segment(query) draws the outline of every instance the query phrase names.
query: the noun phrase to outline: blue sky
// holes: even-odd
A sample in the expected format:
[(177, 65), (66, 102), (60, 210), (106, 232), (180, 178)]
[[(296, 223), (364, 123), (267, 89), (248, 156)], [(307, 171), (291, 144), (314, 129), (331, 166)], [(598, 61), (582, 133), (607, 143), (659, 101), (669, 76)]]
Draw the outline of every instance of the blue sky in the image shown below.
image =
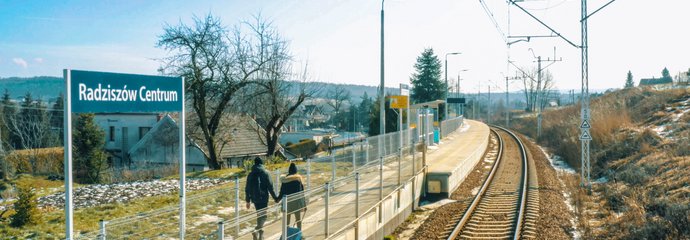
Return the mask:
[[(379, 19), (381, 1), (363, 0), (154, 1), (16, 1), (0, 0), (0, 77), (49, 75), (60, 76), (63, 68), (147, 74), (155, 74), (159, 64), (156, 59), (164, 58), (168, 53), (154, 46), (165, 24), (190, 23), (193, 16), (203, 16), (208, 13), (219, 16), (225, 25), (232, 26), (258, 13), (272, 20), (281, 33), (291, 41), (291, 50), (298, 61), (308, 62), (313, 80), (340, 83), (351, 83), (375, 86), (379, 81)], [(454, 80), (462, 68), (471, 70), (461, 73), (463, 91), (475, 92), (480, 84), (484, 92), (489, 84), (499, 91), (504, 91), (503, 75), (513, 75), (516, 70), (506, 64), (507, 49), (502, 39), (477, 0), (389, 0), (385, 2), (386, 86), (393, 87), (408, 81), (415, 59), (425, 47), (433, 47), (442, 60), (446, 52), (463, 52), (463, 55), (449, 56), (449, 78)], [(690, 34), (687, 30), (687, 11), (690, 7), (688, 1), (671, 0), (645, 1), (619, 0), (590, 19), (590, 87), (599, 89), (623, 86), (627, 70), (632, 70), (635, 78), (659, 76), (662, 68), (667, 66), (673, 75), (690, 68)], [(510, 57), (518, 65), (528, 68), (534, 66), (532, 54), (527, 49), (532, 48), (537, 55), (553, 57), (555, 47), (557, 57), (564, 59), (550, 67), (559, 89), (580, 89), (580, 51), (553, 37), (515, 44), (510, 50)], [(545, 1), (528, 1), (521, 4), (574, 42), (580, 43), (579, 21), (580, 0), (549, 0)], [(550, 33), (516, 8), (510, 7), (510, 35), (545, 35)], [(504, 1), (486, 0), (502, 31), (508, 35), (508, 7)], [(602, 0), (589, 0), (589, 7), (591, 12), (608, 1)], [(511, 89), (519, 89), (521, 84), (511, 83)]]

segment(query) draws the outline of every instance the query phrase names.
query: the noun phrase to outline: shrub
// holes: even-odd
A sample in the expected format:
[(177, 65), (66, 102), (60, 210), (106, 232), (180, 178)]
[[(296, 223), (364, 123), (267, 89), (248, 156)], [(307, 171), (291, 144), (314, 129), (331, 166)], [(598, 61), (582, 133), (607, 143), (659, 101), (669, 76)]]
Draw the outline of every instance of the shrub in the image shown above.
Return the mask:
[(9, 163), (10, 173), (23, 173), (45, 175), (63, 175), (63, 166), (64, 152), (62, 147), (55, 147), (53, 148), (32, 149), (24, 150), (17, 150), (7, 155), (6, 159)]
[(107, 167), (107, 154), (103, 150), (105, 143), (105, 134), (103, 130), (96, 125), (93, 114), (80, 114), (76, 122), (73, 137), (73, 147), (75, 168), (78, 179), (86, 183), (101, 183), (103, 177), (101, 174)]
[(604, 197), (606, 200), (605, 206), (610, 210), (618, 212), (625, 210), (625, 204), (623, 196), (623, 194), (613, 186), (614, 187), (606, 187), (604, 191)]
[(14, 209), (16, 213), (11, 217), (11, 225), (15, 227), (21, 227), (27, 224), (34, 224), (38, 223), (38, 218), (39, 214), (37, 206), (37, 198), (31, 186), (25, 185), (17, 185), (18, 196), (18, 200), (14, 204)]
[(299, 157), (309, 157), (313, 155), (316, 151), (317, 150), (317, 146), (315, 141), (311, 139), (303, 139), (298, 143), (287, 146), (286, 147), (287, 150), (293, 153)]
[(638, 228), (634, 228), (630, 229), (631, 231), (628, 236), (625, 237), (628, 239), (667, 239), (673, 234), (671, 224), (663, 219), (653, 219), (646, 222), (645, 224)]
[(616, 173), (616, 178), (629, 184), (634, 185), (640, 185), (644, 183), (649, 177), (648, 173), (645, 167), (637, 166), (630, 166), (632, 167), (628, 167), (622, 171)]
[(16, 192), (14, 188), (9, 184), (4, 182), (0, 182), (0, 198), (5, 199), (15, 198), (16, 196)]

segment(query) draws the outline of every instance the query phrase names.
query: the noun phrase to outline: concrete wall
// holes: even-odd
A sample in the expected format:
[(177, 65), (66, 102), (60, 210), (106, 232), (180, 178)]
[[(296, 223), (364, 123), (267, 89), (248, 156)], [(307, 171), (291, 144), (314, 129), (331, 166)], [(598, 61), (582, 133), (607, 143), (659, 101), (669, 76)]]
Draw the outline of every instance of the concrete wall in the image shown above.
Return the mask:
[[(411, 215), (413, 208), (417, 207), (418, 202), (421, 197), (422, 192), (421, 186), (423, 186), (425, 172), (421, 171), (416, 175), (395, 191), (389, 194), (370, 211), (362, 213), (359, 218), (344, 228), (329, 237), (328, 239), (343, 240), (366, 239), (383, 239), (386, 235), (391, 233)], [(382, 221), (379, 223), (379, 213), (382, 217)]]

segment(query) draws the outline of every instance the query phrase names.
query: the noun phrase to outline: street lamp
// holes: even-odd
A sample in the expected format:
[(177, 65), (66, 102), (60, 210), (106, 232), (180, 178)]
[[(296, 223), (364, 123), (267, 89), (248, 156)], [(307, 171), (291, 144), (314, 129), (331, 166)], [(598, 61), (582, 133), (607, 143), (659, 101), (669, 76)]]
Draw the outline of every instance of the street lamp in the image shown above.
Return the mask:
[(381, 0), (381, 19), (380, 23), (381, 28), (380, 45), (380, 80), (379, 97), (380, 101), (379, 103), (380, 111), (379, 115), (380, 123), (379, 125), (380, 129), (379, 134), (385, 134), (385, 106), (384, 91), (385, 87), (384, 82), (385, 84), (384, 77), (384, 0)]
[(460, 52), (454, 52), (450, 53), (446, 53), (445, 56), (445, 80), (446, 92), (444, 112), (444, 120), (448, 118), (448, 102), (447, 104), (448, 96), (448, 71), (447, 66), (448, 68), (448, 62), (447, 60), (449, 55), (458, 55), (462, 53)]

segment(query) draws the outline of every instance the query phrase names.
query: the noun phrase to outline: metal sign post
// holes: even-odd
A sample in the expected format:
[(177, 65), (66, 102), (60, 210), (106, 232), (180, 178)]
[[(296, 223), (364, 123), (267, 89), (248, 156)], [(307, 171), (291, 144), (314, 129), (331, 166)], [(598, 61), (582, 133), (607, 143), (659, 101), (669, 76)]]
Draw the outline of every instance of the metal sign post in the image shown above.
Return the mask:
[(185, 129), (184, 106), (184, 79), (180, 77), (169, 77), (98, 72), (64, 69), (63, 74), (65, 79), (64, 130), (65, 148), (64, 155), (65, 201), (65, 238), (69, 240), (74, 238), (73, 206), (72, 145), (72, 113), (121, 113), (144, 112), (180, 112), (179, 142), (180, 196), (180, 212), (179, 233), (180, 239), (184, 239), (185, 231), (185, 198), (186, 194), (185, 183)]

